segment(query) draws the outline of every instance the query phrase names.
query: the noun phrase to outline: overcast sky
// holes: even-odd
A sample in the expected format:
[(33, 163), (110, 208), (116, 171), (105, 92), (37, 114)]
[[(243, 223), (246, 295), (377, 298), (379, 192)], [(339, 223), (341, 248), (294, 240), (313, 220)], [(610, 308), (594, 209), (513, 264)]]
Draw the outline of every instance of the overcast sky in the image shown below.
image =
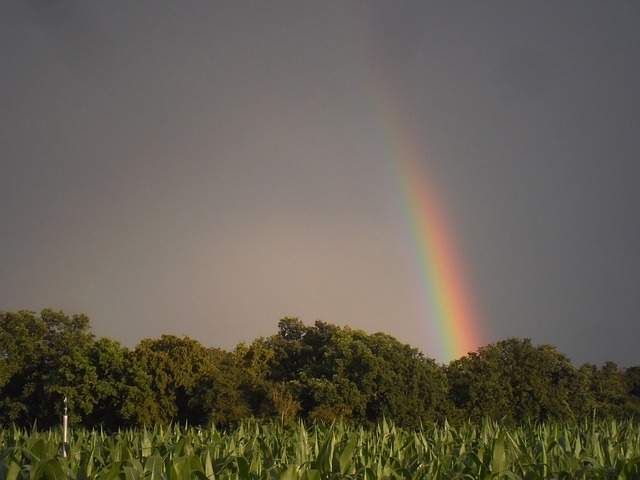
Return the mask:
[(434, 328), (423, 315), (407, 244), (398, 182), (392, 175), (395, 159), (377, 101), (382, 84), (411, 128), (431, 185), (436, 185), (452, 231), (484, 345), (515, 336), (555, 345), (577, 364), (614, 361), (623, 366), (639, 365), (640, 309), (640, 5), (637, 1), (495, 2), (183, 2), (4, 1), (0, 5), (0, 310), (55, 308), (90, 316), (95, 335), (113, 337), (129, 347), (164, 333), (191, 336), (207, 346), (231, 349), (239, 342), (276, 333), (278, 319), (292, 315), (311, 325), (316, 319), (373, 332), (384, 331), (440, 361)]

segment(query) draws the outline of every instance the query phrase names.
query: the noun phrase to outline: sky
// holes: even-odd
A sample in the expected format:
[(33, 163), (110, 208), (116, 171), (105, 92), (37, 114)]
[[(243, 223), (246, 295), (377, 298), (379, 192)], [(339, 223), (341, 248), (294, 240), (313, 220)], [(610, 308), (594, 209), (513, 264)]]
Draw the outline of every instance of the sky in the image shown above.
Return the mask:
[(0, 280), (0, 311), (53, 309), (89, 315), (94, 333), (133, 347), (141, 340), (168, 334), (191, 337), (208, 346), (232, 350), (239, 342), (275, 334), (279, 318), (296, 317), (309, 325), (318, 320), (371, 332), (383, 331), (442, 363), (455, 358), (442, 344), (447, 329), (455, 341), (465, 333), (429, 313), (435, 287), (447, 284), (433, 268), (431, 288), (421, 278), (431, 263), (420, 260), (421, 242), (411, 221), (422, 214), (407, 186), (416, 183), (447, 226), (449, 251), (464, 285), (460, 291), (470, 311), (466, 329), (473, 349), (514, 336), (555, 346), (577, 365), (613, 361), (623, 367), (640, 365), (637, 346), (640, 333), (640, 4), (634, 1), (336, 2), (163, 1), (55, 2), (29, 0), (0, 3)]

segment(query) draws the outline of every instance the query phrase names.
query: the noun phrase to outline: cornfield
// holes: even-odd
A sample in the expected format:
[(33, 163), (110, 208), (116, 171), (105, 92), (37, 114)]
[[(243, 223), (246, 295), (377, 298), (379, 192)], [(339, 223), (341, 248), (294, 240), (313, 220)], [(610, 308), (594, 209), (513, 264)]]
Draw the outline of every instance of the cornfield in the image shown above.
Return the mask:
[(327, 426), (297, 424), (291, 427), (247, 421), (231, 431), (174, 426), (163, 428), (123, 430), (111, 435), (100, 431), (72, 430), (68, 444), (63, 445), (61, 431), (28, 432), (17, 428), (0, 430), (0, 479), (95, 479), (99, 480), (122, 479), (176, 480), (183, 479), (393, 479), (640, 479), (640, 430), (635, 422), (592, 422), (570, 426), (553, 423), (510, 428), (489, 420), (479, 425), (469, 423), (456, 428), (445, 425), (413, 431), (403, 430), (385, 421), (370, 429), (337, 423)]

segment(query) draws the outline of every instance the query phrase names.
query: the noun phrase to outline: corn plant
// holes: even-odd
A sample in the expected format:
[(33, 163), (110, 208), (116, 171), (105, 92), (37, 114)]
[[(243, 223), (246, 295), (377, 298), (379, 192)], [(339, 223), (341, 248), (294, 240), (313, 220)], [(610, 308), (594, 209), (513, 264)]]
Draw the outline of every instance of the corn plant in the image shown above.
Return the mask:
[(404, 430), (385, 420), (370, 430), (337, 422), (327, 426), (298, 424), (294, 427), (246, 421), (233, 430), (203, 429), (176, 426), (121, 430), (114, 433), (78, 429), (72, 432), (66, 447), (58, 430), (28, 431), (15, 428), (0, 430), (0, 479), (145, 480), (218, 479), (283, 479), (287, 480), (362, 479), (640, 479), (640, 429), (635, 422), (592, 422), (571, 426), (558, 423), (534, 424), (510, 428), (499, 423), (486, 420), (481, 424), (467, 423), (455, 428), (447, 424), (414, 430)]

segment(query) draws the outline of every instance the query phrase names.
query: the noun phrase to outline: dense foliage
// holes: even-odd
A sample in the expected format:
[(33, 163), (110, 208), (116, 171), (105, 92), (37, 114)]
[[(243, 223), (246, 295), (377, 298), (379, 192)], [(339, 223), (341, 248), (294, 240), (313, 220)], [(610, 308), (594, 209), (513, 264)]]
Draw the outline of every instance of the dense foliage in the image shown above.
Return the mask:
[(550, 345), (533, 345), (529, 339), (509, 339), (482, 348), (446, 365), (440, 365), (417, 350), (383, 333), (371, 334), (318, 321), (312, 327), (290, 317), (280, 320), (277, 334), (238, 346), (232, 352), (206, 347), (191, 338), (163, 335), (157, 339), (144, 339), (132, 350), (109, 338), (94, 338), (88, 317), (44, 309), (39, 315), (30, 311), (0, 312), (0, 425), (48, 427), (59, 423), (63, 397), (69, 398), (70, 424), (114, 431), (122, 427), (178, 424), (232, 426), (247, 418), (277, 419), (283, 426), (304, 418), (321, 424), (341, 420), (353, 425), (372, 426), (386, 418), (400, 427), (412, 429), (447, 421), (452, 425), (461, 425), (469, 419), (478, 422), (486, 418), (514, 425), (548, 420), (621, 419), (640, 413), (640, 366), (621, 370), (611, 361), (600, 367), (592, 365), (574, 366), (567, 357)]
[(245, 421), (233, 430), (182, 428), (176, 426), (121, 430), (110, 436), (102, 431), (75, 429), (64, 448), (65, 458), (59, 430), (29, 433), (15, 428), (0, 431), (0, 478), (61, 479), (147, 479), (151, 480), (206, 479), (258, 479), (309, 480), (354, 478), (367, 479), (486, 479), (497, 478), (520, 479), (640, 479), (640, 431), (633, 422), (606, 422), (590, 421), (570, 426), (553, 422), (509, 428), (496, 422), (485, 421), (480, 424), (468, 422), (454, 428), (448, 425), (406, 430), (384, 420), (371, 429), (350, 426), (340, 422), (325, 426), (315, 423), (308, 428), (303, 422), (285, 429), (279, 424), (268, 425)]

